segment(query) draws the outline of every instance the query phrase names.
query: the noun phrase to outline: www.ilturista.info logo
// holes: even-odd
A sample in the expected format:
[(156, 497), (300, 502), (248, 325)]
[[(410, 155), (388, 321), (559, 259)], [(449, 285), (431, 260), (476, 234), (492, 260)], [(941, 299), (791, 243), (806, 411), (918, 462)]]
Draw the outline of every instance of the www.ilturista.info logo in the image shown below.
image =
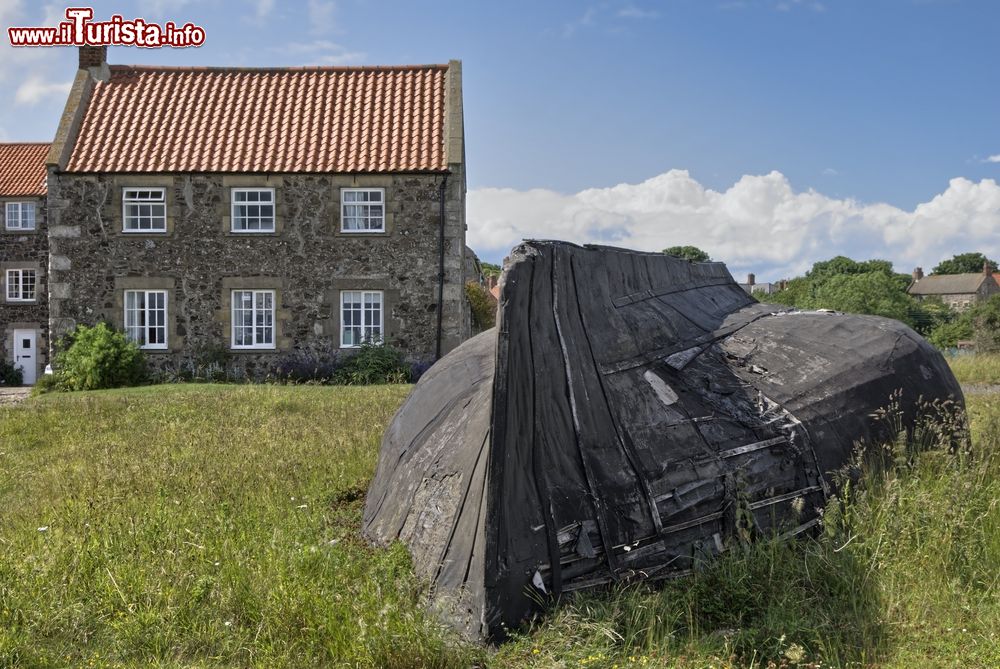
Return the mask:
[(178, 48), (202, 46), (206, 35), (204, 28), (189, 22), (180, 27), (171, 21), (162, 25), (147, 22), (140, 18), (126, 20), (120, 15), (113, 15), (109, 21), (93, 22), (94, 9), (87, 7), (72, 7), (65, 10), (66, 21), (62, 22), (56, 27), (8, 27), (8, 34), (11, 45), (15, 47), (44, 46), (135, 46), (147, 48), (173, 47)]

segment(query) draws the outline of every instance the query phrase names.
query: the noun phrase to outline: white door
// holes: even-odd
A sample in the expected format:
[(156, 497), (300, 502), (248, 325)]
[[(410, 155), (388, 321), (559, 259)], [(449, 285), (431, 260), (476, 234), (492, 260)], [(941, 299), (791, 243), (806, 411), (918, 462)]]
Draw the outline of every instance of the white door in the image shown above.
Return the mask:
[(14, 344), (14, 366), (21, 369), (23, 374), (23, 384), (28, 385), (36, 384), (37, 366), (37, 339), (35, 330), (15, 330), (13, 334)]

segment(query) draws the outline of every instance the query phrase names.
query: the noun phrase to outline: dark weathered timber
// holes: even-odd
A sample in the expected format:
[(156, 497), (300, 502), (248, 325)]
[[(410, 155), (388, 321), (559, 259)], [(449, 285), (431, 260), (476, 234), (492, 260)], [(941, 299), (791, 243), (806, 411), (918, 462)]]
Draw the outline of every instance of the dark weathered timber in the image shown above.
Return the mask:
[(964, 399), (942, 356), (900, 322), (874, 317), (803, 311), (756, 303), (735, 282), (721, 263), (691, 263), (664, 255), (554, 242), (526, 242), (514, 250), (503, 275), (498, 328), (472, 339), (436, 364), (420, 381), (388, 428), (364, 515), (364, 534), (380, 544), (400, 539), (410, 548), (416, 571), (432, 583), (432, 602), (441, 615), (467, 636), (499, 640), (544, 598), (622, 580), (666, 578), (690, 572), (743, 537), (763, 532), (792, 537), (813, 527), (830, 492), (830, 473), (846, 464), (855, 444), (880, 438), (872, 414), (900, 390), (903, 415), (913, 417), (918, 400)]

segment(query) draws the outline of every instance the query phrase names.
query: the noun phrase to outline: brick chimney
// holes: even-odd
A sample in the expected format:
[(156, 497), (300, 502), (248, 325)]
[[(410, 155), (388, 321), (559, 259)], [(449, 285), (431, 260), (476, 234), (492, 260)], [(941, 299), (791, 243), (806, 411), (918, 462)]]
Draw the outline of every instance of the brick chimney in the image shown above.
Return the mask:
[(79, 69), (99, 68), (107, 63), (107, 46), (81, 46), (79, 49)]
[(984, 275), (988, 277), (993, 275), (992, 268), (988, 260), (984, 261), (983, 270)]
[(751, 287), (755, 286), (755, 274), (753, 273), (748, 273), (747, 280), (747, 285)]
[(923, 267), (916, 267), (912, 273), (912, 278), (915, 283), (923, 278), (924, 278), (924, 274), (922, 268)]

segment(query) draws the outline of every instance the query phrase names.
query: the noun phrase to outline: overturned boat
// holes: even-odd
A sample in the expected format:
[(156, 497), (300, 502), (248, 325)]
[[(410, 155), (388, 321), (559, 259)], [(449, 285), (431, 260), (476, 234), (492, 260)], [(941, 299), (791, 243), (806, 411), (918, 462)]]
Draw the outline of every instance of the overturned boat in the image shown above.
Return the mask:
[(722, 263), (693, 263), (661, 254), (533, 240), (515, 248), (504, 271), (497, 328), (471, 339), (428, 370), (396, 415), (384, 436), (378, 469), (367, 498), (362, 531), (375, 543), (405, 542), (417, 572), (432, 583), (432, 606), (465, 636), (498, 640), (548, 597), (628, 579), (657, 579), (683, 574), (726, 549), (742, 535), (764, 532), (795, 536), (815, 526), (831, 490), (830, 474), (847, 462), (856, 443), (879, 438), (873, 413), (897, 393), (903, 415), (912, 416), (919, 400), (962, 400), (961, 390), (940, 354), (907, 326), (890, 319), (829, 312), (807, 312), (759, 303), (738, 286)]

